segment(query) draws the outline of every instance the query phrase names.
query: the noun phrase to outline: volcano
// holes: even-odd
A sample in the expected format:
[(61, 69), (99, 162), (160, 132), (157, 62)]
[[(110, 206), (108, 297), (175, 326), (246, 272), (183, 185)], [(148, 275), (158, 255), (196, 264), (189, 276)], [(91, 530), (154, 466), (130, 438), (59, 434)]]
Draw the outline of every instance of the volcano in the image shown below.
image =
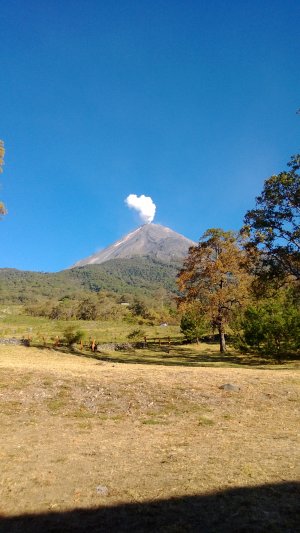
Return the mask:
[(152, 224), (146, 224), (129, 233), (119, 240), (102, 250), (88, 257), (77, 262), (70, 268), (99, 264), (115, 259), (119, 259), (139, 257), (151, 257), (163, 262), (169, 263), (175, 260), (182, 260), (187, 254), (190, 246), (197, 244), (189, 239), (165, 226), (151, 223)]

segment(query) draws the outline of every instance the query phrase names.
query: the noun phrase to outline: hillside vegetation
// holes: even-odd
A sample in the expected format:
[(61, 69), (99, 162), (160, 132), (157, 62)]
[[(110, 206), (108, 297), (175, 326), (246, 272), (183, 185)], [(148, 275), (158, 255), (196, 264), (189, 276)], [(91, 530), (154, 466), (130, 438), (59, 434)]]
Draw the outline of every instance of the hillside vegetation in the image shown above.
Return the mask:
[[(4, 327), (0, 329), (0, 335), (7, 331), (4, 324), (9, 322), (13, 330), (19, 329), (17, 324), (24, 322), (31, 331), (36, 331), (40, 334), (42, 329), (37, 322), (38, 318), (50, 319), (53, 323), (47, 328), (52, 335), (60, 328), (60, 333), (63, 328), (57, 327), (57, 321), (114, 321), (114, 327), (130, 333), (129, 326), (134, 325), (158, 325), (162, 322), (178, 324), (175, 300), (176, 290), (176, 277), (181, 262), (163, 263), (151, 257), (137, 257), (130, 259), (116, 259), (97, 265), (79, 267), (55, 273), (30, 272), (11, 269), (0, 269), (0, 305), (5, 312), (0, 319)], [(30, 325), (24, 315), (36, 317), (35, 321), (31, 318)], [(77, 326), (86, 331), (90, 329), (86, 324)], [(112, 338), (116, 338), (115, 333)]]
[(0, 303), (31, 303), (52, 298), (57, 299), (82, 296), (86, 293), (97, 292), (104, 290), (120, 295), (129, 294), (136, 296), (153, 296), (156, 290), (162, 287), (171, 293), (176, 293), (176, 276), (181, 262), (164, 263), (150, 257), (136, 257), (129, 259), (115, 259), (99, 265), (79, 267), (55, 273), (47, 273), (24, 271), (13, 269), (0, 269)]

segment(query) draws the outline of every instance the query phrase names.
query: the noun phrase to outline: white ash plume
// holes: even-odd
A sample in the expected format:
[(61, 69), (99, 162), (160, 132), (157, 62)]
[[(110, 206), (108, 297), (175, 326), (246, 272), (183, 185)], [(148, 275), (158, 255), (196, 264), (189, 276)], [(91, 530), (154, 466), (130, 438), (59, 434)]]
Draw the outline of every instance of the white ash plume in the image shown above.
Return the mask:
[(125, 200), (125, 202), (129, 208), (135, 209), (138, 213), (143, 223), (148, 224), (152, 222), (155, 216), (156, 206), (153, 201), (151, 197), (148, 197), (144, 195), (138, 196), (135, 194), (130, 194)]

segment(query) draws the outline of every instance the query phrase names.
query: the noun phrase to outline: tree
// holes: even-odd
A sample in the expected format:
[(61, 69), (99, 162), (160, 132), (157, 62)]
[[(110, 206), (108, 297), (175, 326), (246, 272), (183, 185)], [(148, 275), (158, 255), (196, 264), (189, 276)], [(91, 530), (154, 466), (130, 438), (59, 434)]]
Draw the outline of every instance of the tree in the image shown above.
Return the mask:
[(131, 311), (134, 316), (139, 316), (145, 319), (150, 317), (149, 316), (149, 311), (148, 309), (145, 301), (141, 299), (135, 299), (133, 303), (129, 306), (129, 310)]
[(96, 320), (97, 316), (97, 306), (95, 302), (90, 298), (84, 298), (78, 305), (77, 312), (76, 314), (78, 319), (83, 320)]
[(271, 177), (265, 181), (262, 193), (256, 199), (256, 208), (247, 212), (244, 219), (245, 226), (242, 231), (249, 239), (247, 246), (249, 252), (260, 251), (260, 274), (270, 277), (285, 277), (291, 274), (296, 280), (300, 280), (300, 177), (299, 173), (300, 165), (300, 154), (292, 157), (288, 164), (290, 170)]
[(277, 295), (271, 298), (262, 299), (257, 302), (252, 302), (237, 319), (235, 326), (236, 331), (235, 340), (235, 345), (244, 352), (253, 351), (259, 352), (267, 356), (274, 356), (280, 359), (289, 355), (296, 356), (300, 351), (300, 310), (299, 305), (295, 305), (293, 292), (282, 288)]
[(195, 304), (190, 306), (182, 316), (180, 324), (180, 330), (188, 341), (191, 342), (197, 341), (198, 344), (200, 338), (208, 331), (209, 325), (206, 320)]
[(194, 303), (199, 307), (199, 314), (209, 320), (212, 326), (218, 330), (220, 342), (220, 352), (226, 352), (225, 331), (226, 325), (235, 306), (243, 304), (248, 293), (249, 277), (244, 268), (246, 261), (246, 255), (233, 232), (220, 229), (209, 229), (200, 240), (198, 245), (190, 248), (189, 253), (178, 276), (178, 285), (182, 294), (178, 301), (179, 307), (184, 310)]
[[(4, 144), (2, 140), (0, 140), (0, 173), (2, 173), (3, 172), (4, 158), (5, 151)], [(7, 211), (6, 210), (4, 205), (3, 202), (0, 201), (0, 216), (3, 215), (5, 215)]]

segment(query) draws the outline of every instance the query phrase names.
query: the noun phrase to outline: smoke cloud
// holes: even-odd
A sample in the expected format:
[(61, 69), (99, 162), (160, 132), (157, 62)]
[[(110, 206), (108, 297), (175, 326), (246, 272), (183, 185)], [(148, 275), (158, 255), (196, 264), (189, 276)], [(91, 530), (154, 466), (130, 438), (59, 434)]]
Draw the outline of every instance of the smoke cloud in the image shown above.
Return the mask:
[(125, 202), (129, 208), (135, 209), (138, 213), (143, 223), (147, 223), (148, 224), (152, 222), (154, 218), (156, 209), (156, 205), (154, 203), (151, 198), (144, 195), (138, 196), (135, 194), (130, 194), (125, 200)]

